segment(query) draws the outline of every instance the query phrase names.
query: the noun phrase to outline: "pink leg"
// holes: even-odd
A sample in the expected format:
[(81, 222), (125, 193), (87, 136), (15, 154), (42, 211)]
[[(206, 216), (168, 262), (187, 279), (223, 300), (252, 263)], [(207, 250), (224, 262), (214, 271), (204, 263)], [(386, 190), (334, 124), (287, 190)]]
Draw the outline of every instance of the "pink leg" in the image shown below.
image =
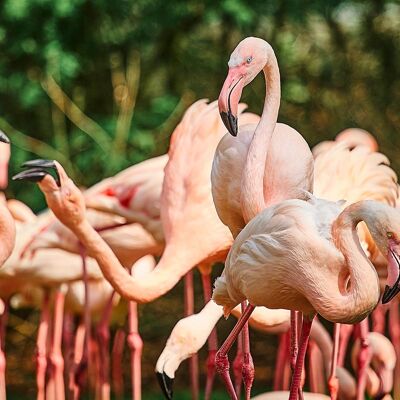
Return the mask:
[(320, 350), (314, 341), (310, 341), (309, 344), (308, 358), (310, 391), (316, 393), (325, 393), (325, 383), (324, 366), (322, 354)]
[(85, 325), (82, 321), (77, 328), (75, 339), (73, 367), (70, 372), (69, 381), (70, 398), (75, 400), (79, 399), (80, 395), (80, 386), (77, 380), (78, 376), (78, 370), (84, 356), (85, 338), (86, 334), (85, 329)]
[(354, 329), (353, 325), (343, 324), (342, 323), (340, 327), (339, 344), (337, 366), (343, 367), (345, 362), (345, 357), (349, 340), (352, 333)]
[(244, 357), (243, 356), (243, 334), (244, 333), (240, 332), (237, 339), (237, 350), (235, 358), (232, 365), (233, 367), (233, 371), (235, 391), (238, 398), (240, 398), (241, 394), (242, 380), (242, 373)]
[(0, 400), (6, 400), (6, 385), (5, 374), (6, 368), (5, 345), (5, 333), (6, 323), (8, 311), (8, 303), (0, 298), (0, 307), (3, 308), (2, 314), (0, 316)]
[(49, 326), (49, 321), (50, 317), (49, 310), (49, 292), (46, 290), (43, 302), (42, 307), (40, 322), (38, 332), (36, 347), (36, 356), (37, 372), (36, 376), (37, 388), (37, 400), (45, 400), (46, 369), (47, 367), (47, 337)]
[(131, 379), (133, 395), (133, 400), (141, 400), (141, 358), (142, 354), (143, 342), (139, 334), (138, 327), (137, 303), (133, 302), (129, 302), (129, 331), (127, 341), (129, 347), (131, 352)]
[(311, 318), (304, 317), (302, 326), (300, 344), (294, 372), (290, 389), (290, 393), (289, 400), (298, 400), (299, 391), (301, 384), (302, 371), (303, 369), (306, 352), (309, 338), (312, 324), (314, 317), (313, 315)]
[(373, 311), (371, 315), (372, 319), (372, 331), (380, 333), (384, 335), (385, 333), (385, 320), (387, 309), (386, 305), (381, 304), (380, 303), (374, 311)]
[(250, 317), (256, 306), (249, 304), (246, 309), (237, 322), (235, 326), (221, 347), (218, 351), (216, 355), (216, 367), (217, 371), (220, 375), (223, 380), (226, 387), (229, 395), (232, 400), (238, 400), (229, 374), (229, 362), (227, 354), (234, 342), (237, 338), (239, 334)]
[(61, 348), (62, 344), (63, 320), (65, 294), (61, 287), (56, 293), (55, 297), (54, 310), (53, 333), (53, 341), (51, 347), (51, 352), (49, 356), (51, 364), (51, 372), (49, 381), (52, 381), (54, 395), (56, 400), (64, 400), (65, 396), (64, 389), (64, 379), (63, 375), (64, 371), (64, 361)]
[(110, 397), (110, 383), (109, 378), (110, 362), (109, 358), (110, 336), (109, 326), (113, 307), (113, 302), (115, 291), (110, 296), (110, 297), (106, 305), (101, 319), (97, 327), (97, 338), (99, 345), (99, 349), (100, 365), (99, 372), (100, 398), (103, 400), (108, 400)]
[[(215, 376), (216, 369), (215, 364), (215, 357), (218, 347), (218, 343), (217, 332), (216, 327), (214, 327), (208, 339), (208, 356), (206, 364), (207, 369), (207, 373), (205, 393), (205, 400), (210, 400), (211, 398), (213, 384)], [(203, 289), (204, 301), (206, 303), (210, 302), (212, 290), (211, 283), (211, 278), (210, 274), (201, 273)]]
[(357, 385), (357, 400), (364, 400), (365, 396), (365, 392), (367, 377), (367, 369), (369, 365), (371, 358), (371, 353), (369, 348), (368, 339), (369, 328), (368, 325), (368, 317), (359, 323), (360, 333), (360, 351), (358, 355), (358, 372), (357, 376), (358, 380)]
[(336, 323), (334, 326), (334, 340), (331, 366), (330, 375), (328, 380), (328, 384), (331, 400), (335, 400), (337, 399), (339, 384), (336, 374), (336, 370), (338, 363), (339, 347), (339, 343), (341, 332), (341, 324)]
[(291, 358), (290, 364), (293, 374), (295, 367), (297, 358), (298, 350), (298, 311), (290, 311), (290, 330)]
[[(250, 347), (249, 326), (247, 321), (244, 326), (242, 331), (243, 349), (243, 358), (242, 375), (245, 391), (245, 399), (250, 400), (252, 384), (253, 384), (255, 372), (253, 360), (250, 351)], [(247, 301), (242, 303), (241, 308), (242, 306), (242, 313), (244, 313), (247, 306)]]
[(275, 367), (274, 381), (273, 388), (274, 391), (285, 390), (283, 387), (284, 373), (285, 364), (286, 364), (289, 345), (289, 336), (288, 332), (287, 332), (280, 335)]
[[(189, 271), (184, 278), (184, 309), (185, 316), (193, 315), (194, 311), (194, 298), (193, 275), (193, 271)], [(199, 396), (199, 388), (198, 365), (198, 357), (195, 353), (189, 360), (190, 377), (191, 381), (192, 399), (194, 400), (198, 400)]]
[(396, 297), (390, 304), (389, 315), (389, 331), (392, 342), (394, 346), (397, 358), (396, 363), (394, 374), (394, 382), (393, 399), (400, 399), (400, 329), (399, 306), (399, 301)]
[(73, 316), (70, 312), (65, 312), (64, 316), (63, 333), (63, 351), (65, 355), (64, 358), (64, 365), (65, 363), (64, 371), (65, 381), (69, 382), (68, 381), (73, 363), (74, 343), (74, 323)]
[(121, 367), (123, 360), (123, 354), (126, 336), (123, 329), (119, 328), (115, 333), (113, 346), (112, 353), (112, 380), (116, 399), (123, 400), (124, 391), (123, 372)]

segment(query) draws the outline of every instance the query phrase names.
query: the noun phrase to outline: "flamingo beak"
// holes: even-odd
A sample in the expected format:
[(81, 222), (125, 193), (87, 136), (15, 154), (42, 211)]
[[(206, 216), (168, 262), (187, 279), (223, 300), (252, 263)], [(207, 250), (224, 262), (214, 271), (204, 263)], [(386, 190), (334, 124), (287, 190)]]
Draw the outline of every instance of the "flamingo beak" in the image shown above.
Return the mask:
[(156, 372), (157, 379), (160, 386), (164, 395), (167, 400), (172, 400), (173, 398), (173, 385), (174, 379), (169, 377), (165, 372)]
[(223, 85), (218, 101), (220, 115), (223, 122), (229, 133), (233, 136), (237, 136), (238, 130), (238, 124), (237, 117), (238, 107), (244, 85), (243, 80), (243, 74), (239, 66), (234, 68), (230, 68), (228, 75)]
[(9, 138), (7, 136), (4, 132), (0, 131), (0, 142), (3, 142), (9, 144), (10, 142)]
[(385, 304), (391, 301), (400, 291), (400, 258), (399, 254), (395, 251), (395, 247), (398, 247), (398, 245), (395, 241), (391, 240), (389, 241), (388, 260), (388, 276), (387, 280), (388, 284), (386, 285), (384, 293), (382, 299), (382, 304)]
[(25, 162), (22, 166), (23, 168), (27, 168), (26, 170), (12, 177), (13, 180), (23, 180), (33, 182), (39, 182), (47, 175), (51, 175), (52, 170), (56, 174), (53, 176), (59, 188), (61, 186), (59, 173), (55, 164), (53, 160), (48, 160), (38, 159)]

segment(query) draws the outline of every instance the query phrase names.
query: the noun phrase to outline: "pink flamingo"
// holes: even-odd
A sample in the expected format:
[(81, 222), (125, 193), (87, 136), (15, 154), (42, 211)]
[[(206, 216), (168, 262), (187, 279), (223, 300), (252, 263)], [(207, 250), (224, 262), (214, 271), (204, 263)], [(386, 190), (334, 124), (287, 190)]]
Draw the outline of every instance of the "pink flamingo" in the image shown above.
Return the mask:
[[(262, 116), (258, 124), (241, 129), (237, 138), (233, 138), (228, 134), (223, 137), (218, 146), (215, 154), (212, 172), (212, 192), (215, 205), (221, 221), (229, 227), (235, 238), (246, 223), (268, 206), (290, 198), (305, 198), (305, 191), (311, 191), (313, 184), (313, 159), (309, 147), (301, 135), (291, 127), (283, 124), (277, 124), (277, 120), (280, 103), (280, 75), (277, 59), (271, 46), (265, 40), (250, 37), (241, 41), (232, 53), (228, 63), (229, 71), (220, 94), (218, 103), (221, 116), (229, 132), (233, 137), (238, 134), (238, 106), (243, 87), (248, 84), (263, 70), (267, 88)], [(229, 375), (229, 364), (227, 353), (239, 331), (235, 329), (233, 334), (229, 336), (217, 354), (218, 369), (231, 395), (234, 390)], [(246, 399), (250, 398), (250, 393), (254, 372), (248, 343), (245, 339), (245, 361), (243, 367), (243, 379), (246, 391)], [(293, 342), (292, 358), (295, 359), (296, 338)], [(244, 335), (246, 338), (248, 329), (245, 323)], [(297, 337), (293, 330), (293, 337)]]
[[(88, 252), (97, 258), (105, 276), (122, 297), (140, 303), (152, 301), (168, 291), (189, 271), (196, 265), (200, 265), (204, 273), (209, 274), (209, 268), (215, 261), (224, 260), (232, 242), (232, 237), (229, 231), (219, 220), (212, 199), (209, 179), (214, 151), (225, 130), (218, 115), (216, 103), (207, 104), (205, 100), (194, 103), (187, 111), (172, 136), (168, 162), (165, 169), (165, 175), (160, 203), (163, 229), (165, 237), (165, 248), (157, 267), (145, 280), (132, 278), (121, 265), (103, 241), (94, 240), (93, 234), (98, 237), (97, 232), (87, 230), (83, 231), (71, 221), (67, 225), (87, 248)], [(51, 164), (39, 160), (36, 164), (39, 170), (23, 172), (20, 178), (40, 179), (45, 173), (42, 167)], [(253, 114), (245, 113), (241, 116), (243, 123), (258, 121), (258, 117)], [(193, 241), (194, 245), (188, 244), (188, 238)], [(243, 112), (244, 106), (239, 106), (239, 111)], [(66, 220), (60, 219), (63, 224)]]
[[(363, 251), (356, 233), (356, 228), (359, 222), (365, 222), (382, 253), (387, 255), (389, 276), (382, 302), (388, 302), (399, 290), (400, 247), (397, 233), (400, 227), (400, 215), (398, 211), (384, 204), (372, 201), (363, 201), (348, 206), (342, 213), (339, 204), (315, 198), (310, 195), (310, 201), (292, 200), (284, 201), (265, 210), (247, 224), (237, 237), (229, 253), (223, 274), (216, 282), (213, 298), (217, 303), (224, 306), (224, 314), (228, 315), (234, 307), (245, 299), (249, 300), (253, 308), (258, 305), (273, 308), (283, 308), (301, 311), (304, 315), (300, 345), (290, 392), (290, 400), (297, 399), (306, 348), (313, 319), (316, 313), (333, 322), (346, 323), (355, 323), (364, 319), (378, 304), (380, 294), (378, 278), (375, 270)], [(249, 313), (245, 313), (242, 325)]]

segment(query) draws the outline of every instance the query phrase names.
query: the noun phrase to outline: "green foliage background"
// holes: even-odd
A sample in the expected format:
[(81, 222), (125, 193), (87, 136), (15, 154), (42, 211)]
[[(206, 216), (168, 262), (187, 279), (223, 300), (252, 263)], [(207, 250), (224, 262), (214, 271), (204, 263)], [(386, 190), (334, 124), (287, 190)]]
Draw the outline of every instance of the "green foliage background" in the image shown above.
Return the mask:
[[(332, 138), (342, 129), (355, 126), (369, 130), (377, 137), (383, 152), (389, 156), (396, 170), (400, 167), (399, 151), (400, 55), (400, 1), (370, 0), (360, 1), (302, 0), (223, 0), (219, 1), (173, 0), (1, 0), (0, 5), (0, 127), (13, 139), (11, 173), (17, 172), (21, 163), (34, 157), (59, 159), (79, 184), (87, 186), (132, 164), (167, 151), (170, 134), (187, 106), (198, 98), (216, 99), (225, 76), (230, 52), (243, 37), (253, 35), (267, 39), (275, 49), (280, 64), (282, 80), (282, 101), (279, 119), (298, 129), (312, 145), (323, 139)], [(21, 199), (37, 210), (44, 208), (43, 198), (33, 186), (11, 183), (7, 194)], [(263, 78), (259, 77), (245, 92), (243, 97), (252, 111), (261, 112), (265, 92)], [(163, 333), (168, 332), (174, 321), (169, 321)]]

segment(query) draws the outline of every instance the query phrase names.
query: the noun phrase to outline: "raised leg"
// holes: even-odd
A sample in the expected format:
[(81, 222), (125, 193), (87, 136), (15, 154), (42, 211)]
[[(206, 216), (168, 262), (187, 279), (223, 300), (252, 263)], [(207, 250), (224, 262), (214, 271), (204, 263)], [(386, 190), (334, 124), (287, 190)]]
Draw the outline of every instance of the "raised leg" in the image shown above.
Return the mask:
[(114, 392), (116, 400), (122, 400), (124, 395), (124, 386), (122, 366), (123, 358), (123, 354), (125, 343), (126, 335), (123, 329), (119, 328), (116, 332), (114, 337), (114, 341), (112, 351), (112, 379)]
[(106, 400), (110, 399), (110, 382), (109, 378), (110, 364), (109, 352), (110, 342), (110, 333), (109, 326), (113, 307), (113, 303), (114, 297), (115, 292), (113, 292), (107, 302), (101, 319), (97, 326), (96, 333), (97, 339), (99, 346), (99, 356), (100, 360), (99, 377), (99, 387), (100, 397), (102, 400)]
[(133, 400), (141, 400), (141, 359), (143, 346), (143, 342), (139, 334), (138, 326), (137, 303), (133, 302), (129, 302), (129, 331), (127, 340), (128, 346), (131, 352), (131, 376), (132, 390)]
[[(208, 339), (208, 355), (206, 364), (207, 372), (206, 384), (205, 393), (205, 400), (211, 400), (212, 389), (216, 371), (215, 358), (218, 347), (217, 329), (214, 327)], [(211, 271), (209, 267), (206, 274), (201, 270), (202, 283), (203, 289), (204, 301), (206, 305), (210, 301), (212, 292), (211, 277), (210, 273)]]
[(400, 399), (400, 329), (399, 306), (399, 301), (396, 297), (390, 304), (389, 315), (389, 331), (392, 342), (394, 346), (397, 358), (396, 363), (394, 374), (394, 380), (393, 399)]
[(358, 380), (357, 385), (357, 400), (364, 400), (365, 396), (365, 392), (367, 377), (367, 369), (371, 359), (371, 352), (369, 347), (368, 338), (369, 329), (368, 324), (368, 317), (359, 323), (360, 335), (360, 351), (358, 355), (358, 371), (357, 376)]
[(52, 382), (54, 395), (56, 400), (64, 400), (65, 396), (64, 387), (64, 361), (61, 348), (62, 344), (63, 320), (65, 297), (66, 287), (62, 287), (55, 293), (54, 309), (53, 332), (53, 340), (51, 346), (51, 351), (49, 359), (50, 359), (51, 365), (50, 381)]
[(39, 325), (38, 332), (36, 347), (36, 359), (37, 371), (36, 375), (37, 391), (37, 400), (45, 400), (46, 371), (47, 365), (47, 337), (49, 326), (49, 320), (50, 316), (49, 309), (49, 302), (50, 294), (46, 289), (43, 301), (40, 321)]
[(8, 303), (0, 298), (0, 400), (6, 400), (6, 384), (5, 375), (6, 367), (5, 346), (5, 335), (6, 323), (8, 311)]
[(279, 339), (279, 343), (276, 360), (275, 367), (274, 381), (273, 388), (274, 391), (286, 390), (283, 385), (285, 365), (287, 361), (288, 357), (289, 342), (290, 342), (289, 332), (284, 332), (286, 333), (281, 334)]
[(237, 338), (239, 334), (250, 317), (256, 306), (249, 304), (246, 309), (237, 322), (235, 326), (221, 347), (218, 351), (216, 355), (216, 367), (217, 371), (220, 375), (223, 380), (226, 387), (229, 395), (232, 400), (238, 400), (230, 377), (229, 370), (229, 362), (227, 354), (230, 349)]
[(310, 334), (312, 324), (314, 317), (309, 318), (304, 315), (302, 326), (300, 342), (295, 368), (291, 383), (289, 400), (298, 400), (299, 391), (301, 384), (301, 380), (304, 363), (306, 352)]
[(337, 366), (343, 367), (344, 366), (346, 353), (350, 337), (354, 329), (353, 325), (343, 324), (342, 323), (340, 327), (339, 344), (339, 348), (338, 355)]
[[(194, 314), (194, 296), (193, 275), (193, 271), (189, 271), (184, 278), (184, 311), (185, 317)], [(189, 369), (191, 382), (192, 400), (198, 400), (199, 396), (199, 387), (198, 364), (198, 355), (194, 354), (189, 360)]]
[(328, 386), (330, 394), (331, 400), (336, 400), (337, 398), (338, 390), (339, 386), (338, 379), (336, 375), (336, 370), (338, 363), (339, 347), (339, 343), (341, 331), (341, 324), (336, 323), (334, 326), (334, 340), (332, 354), (332, 359), (331, 364), (330, 375), (328, 379)]

